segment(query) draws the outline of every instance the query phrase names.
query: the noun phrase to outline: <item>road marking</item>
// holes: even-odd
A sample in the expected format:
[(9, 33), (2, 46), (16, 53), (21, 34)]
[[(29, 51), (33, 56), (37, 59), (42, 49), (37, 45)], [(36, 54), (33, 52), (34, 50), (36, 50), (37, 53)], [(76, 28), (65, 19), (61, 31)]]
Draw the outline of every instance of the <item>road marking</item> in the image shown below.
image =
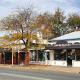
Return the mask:
[(39, 80), (53, 80), (51, 79), (43, 78), (30, 76), (24, 75), (15, 74), (7, 73), (0, 73), (0, 75), (5, 76), (15, 77), (20, 78), (30, 79)]

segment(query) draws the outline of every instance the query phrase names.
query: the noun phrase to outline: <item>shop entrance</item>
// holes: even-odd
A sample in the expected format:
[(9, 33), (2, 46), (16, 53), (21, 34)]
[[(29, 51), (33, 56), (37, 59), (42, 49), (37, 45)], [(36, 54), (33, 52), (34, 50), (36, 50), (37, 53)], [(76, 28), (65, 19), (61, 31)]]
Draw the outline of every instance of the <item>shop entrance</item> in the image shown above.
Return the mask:
[(71, 56), (68, 56), (67, 59), (67, 66), (72, 66), (72, 61)]
[(66, 54), (67, 60), (67, 66), (72, 66), (72, 61), (74, 57), (74, 55), (72, 49), (67, 49), (67, 56)]

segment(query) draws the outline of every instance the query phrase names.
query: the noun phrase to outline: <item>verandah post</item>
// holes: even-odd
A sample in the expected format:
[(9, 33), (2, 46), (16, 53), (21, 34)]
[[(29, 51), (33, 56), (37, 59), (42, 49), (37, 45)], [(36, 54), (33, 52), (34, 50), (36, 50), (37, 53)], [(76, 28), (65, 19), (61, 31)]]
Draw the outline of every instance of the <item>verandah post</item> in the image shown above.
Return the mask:
[(12, 67), (14, 64), (14, 53), (12, 49)]

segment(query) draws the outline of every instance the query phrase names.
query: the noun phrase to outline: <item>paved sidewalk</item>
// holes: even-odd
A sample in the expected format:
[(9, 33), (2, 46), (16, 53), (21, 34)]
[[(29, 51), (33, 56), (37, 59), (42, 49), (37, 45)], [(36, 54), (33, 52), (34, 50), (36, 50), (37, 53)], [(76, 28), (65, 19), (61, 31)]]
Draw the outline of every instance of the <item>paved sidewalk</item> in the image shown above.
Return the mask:
[(46, 70), (55, 71), (59, 72), (57, 71), (61, 72), (74, 73), (80, 73), (80, 68), (66, 67), (53, 66), (39, 65), (29, 65), (25, 66), (15, 65), (14, 66), (10, 65), (2, 65), (4, 64), (0, 65), (0, 68), (7, 68), (19, 70), (26, 70), (24, 71), (29, 70)]

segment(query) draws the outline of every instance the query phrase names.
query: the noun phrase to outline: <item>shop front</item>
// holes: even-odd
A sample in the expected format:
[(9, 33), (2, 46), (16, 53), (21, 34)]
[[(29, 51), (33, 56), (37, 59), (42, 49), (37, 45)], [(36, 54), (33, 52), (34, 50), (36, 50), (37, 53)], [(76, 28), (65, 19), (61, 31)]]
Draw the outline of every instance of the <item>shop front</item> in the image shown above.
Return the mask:
[(54, 56), (53, 54), (54, 58), (51, 65), (64, 66), (69, 66), (76, 67), (80, 67), (80, 44), (70, 44), (66, 43), (68, 44), (55, 44), (51, 46), (46, 47), (51, 50), (53, 50), (54, 54)]
[(32, 50), (30, 53), (30, 64), (37, 64), (44, 65), (48, 65), (48, 63), (47, 63), (50, 59), (50, 54), (49, 50)]

